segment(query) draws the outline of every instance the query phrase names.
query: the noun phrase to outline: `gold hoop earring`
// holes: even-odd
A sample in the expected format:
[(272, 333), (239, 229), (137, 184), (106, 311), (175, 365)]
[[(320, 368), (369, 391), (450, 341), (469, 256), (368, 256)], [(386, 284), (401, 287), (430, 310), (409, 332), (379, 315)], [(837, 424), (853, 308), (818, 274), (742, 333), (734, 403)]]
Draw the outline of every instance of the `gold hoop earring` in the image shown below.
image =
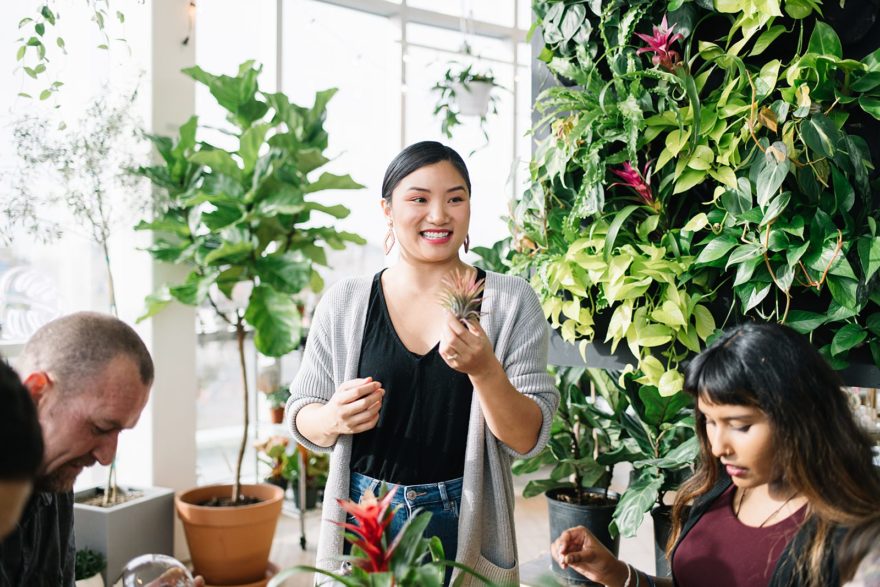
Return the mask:
[(469, 238), (469, 234), (467, 234), (465, 239), (464, 242), (464, 250), (466, 254), (469, 250), (469, 246), (470, 242)]
[(385, 255), (388, 255), (395, 244), (396, 240), (393, 230), (392, 224), (390, 222), (388, 225), (388, 231), (384, 240), (384, 251)]

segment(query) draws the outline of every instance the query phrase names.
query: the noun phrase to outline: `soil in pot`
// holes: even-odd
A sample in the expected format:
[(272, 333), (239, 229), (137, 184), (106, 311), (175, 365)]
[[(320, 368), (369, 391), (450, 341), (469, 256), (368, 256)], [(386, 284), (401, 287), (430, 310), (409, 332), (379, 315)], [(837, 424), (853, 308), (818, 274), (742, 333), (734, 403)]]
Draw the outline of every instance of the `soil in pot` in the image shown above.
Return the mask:
[(237, 501), (233, 501), (231, 497), (213, 497), (198, 504), (205, 507), (239, 507), (251, 505), (261, 502), (259, 498), (241, 495)]
[[(586, 488), (582, 490), (580, 500), (575, 488), (560, 488), (546, 492), (550, 522), (550, 539), (552, 543), (566, 529), (583, 524), (604, 545), (617, 556), (619, 549), (619, 537), (612, 538), (608, 529), (612, 521), (615, 508), (619, 499), (619, 494), (600, 488)], [(556, 579), (563, 585), (597, 585), (571, 569), (562, 570), (554, 560), (552, 564), (552, 570)]]

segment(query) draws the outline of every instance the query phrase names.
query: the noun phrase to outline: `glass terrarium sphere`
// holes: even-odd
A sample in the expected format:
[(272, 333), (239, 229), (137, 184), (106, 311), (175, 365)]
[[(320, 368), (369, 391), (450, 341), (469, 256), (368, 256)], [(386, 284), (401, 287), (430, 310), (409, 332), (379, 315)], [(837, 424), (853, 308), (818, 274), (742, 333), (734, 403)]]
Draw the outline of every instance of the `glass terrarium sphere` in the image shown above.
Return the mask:
[(137, 557), (128, 562), (123, 570), (123, 587), (194, 587), (193, 578), (185, 566), (173, 557), (161, 554), (148, 554)]

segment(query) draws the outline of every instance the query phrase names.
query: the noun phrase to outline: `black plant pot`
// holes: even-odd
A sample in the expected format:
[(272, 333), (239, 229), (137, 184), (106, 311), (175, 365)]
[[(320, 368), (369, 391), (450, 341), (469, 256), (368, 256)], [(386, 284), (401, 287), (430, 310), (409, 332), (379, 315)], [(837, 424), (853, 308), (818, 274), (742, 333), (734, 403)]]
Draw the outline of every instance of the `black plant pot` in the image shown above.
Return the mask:
[[(594, 502), (585, 505), (560, 501), (560, 496), (573, 496), (574, 490), (570, 488), (553, 489), (545, 493), (548, 503), (551, 542), (569, 528), (580, 525), (584, 526), (604, 545), (616, 556), (619, 551), (619, 537), (612, 538), (608, 529), (612, 521), (613, 516), (620, 494), (599, 488), (590, 488), (586, 490)], [(553, 574), (561, 585), (581, 586), (586, 585), (600, 585), (587, 579), (582, 575), (571, 569), (562, 570), (554, 559), (552, 565)]]
[(283, 477), (266, 477), (264, 480), (265, 483), (274, 485), (281, 488), (284, 491), (286, 491), (288, 484), (288, 480)]
[(655, 576), (660, 577), (671, 577), (671, 572), (668, 560), (665, 551), (668, 540), (672, 530), (672, 516), (671, 518), (672, 507), (667, 505), (660, 505), (651, 510), (651, 514), (654, 526), (654, 543), (655, 561), (656, 567)]
[[(305, 509), (312, 510), (318, 505), (318, 487), (306, 487), (306, 505)], [(299, 503), (299, 490), (295, 485), (293, 488), (293, 502), (297, 509), (301, 510), (302, 508)]]

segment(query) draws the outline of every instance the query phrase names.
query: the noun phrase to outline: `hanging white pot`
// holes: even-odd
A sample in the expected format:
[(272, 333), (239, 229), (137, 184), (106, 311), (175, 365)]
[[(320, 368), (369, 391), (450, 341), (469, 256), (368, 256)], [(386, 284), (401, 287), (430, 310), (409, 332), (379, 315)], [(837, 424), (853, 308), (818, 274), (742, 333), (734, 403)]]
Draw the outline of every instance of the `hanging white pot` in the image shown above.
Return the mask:
[(455, 98), (458, 106), (459, 114), (466, 116), (476, 116), (485, 117), (488, 112), (491, 92), (494, 87), (492, 83), (481, 81), (470, 81), (467, 86), (460, 83), (454, 83), (452, 86), (455, 93)]

